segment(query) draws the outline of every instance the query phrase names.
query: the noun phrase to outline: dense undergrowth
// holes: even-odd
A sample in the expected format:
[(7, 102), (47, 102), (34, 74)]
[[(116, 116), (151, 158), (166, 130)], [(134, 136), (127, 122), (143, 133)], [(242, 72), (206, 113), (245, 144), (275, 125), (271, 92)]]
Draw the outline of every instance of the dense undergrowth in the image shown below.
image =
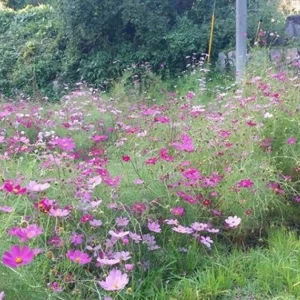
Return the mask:
[[(0, 189), (0, 251), (2, 258), (0, 269), (0, 290), (4, 291), (7, 299), (252, 299), (296, 299), (300, 296), (299, 251), (300, 243), (298, 239), (300, 190), (299, 129), (299, 90), (298, 63), (289, 69), (279, 69), (261, 55), (252, 61), (245, 84), (241, 87), (234, 85), (213, 90), (208, 84), (205, 69), (199, 69), (177, 82), (177, 92), (169, 92), (164, 84), (158, 81), (145, 93), (141, 93), (138, 81), (133, 87), (127, 84), (127, 77), (120, 81), (109, 96), (81, 84), (58, 103), (18, 101), (2, 101), (0, 113), (1, 184)], [(183, 89), (196, 83), (194, 91)]]

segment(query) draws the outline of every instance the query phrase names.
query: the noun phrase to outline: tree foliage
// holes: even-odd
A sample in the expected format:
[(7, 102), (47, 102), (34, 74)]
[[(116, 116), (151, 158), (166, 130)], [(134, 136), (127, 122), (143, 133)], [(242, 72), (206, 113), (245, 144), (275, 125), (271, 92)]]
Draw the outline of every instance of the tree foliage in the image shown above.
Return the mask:
[[(151, 66), (154, 71), (158, 71), (164, 76), (175, 76), (185, 69), (187, 62), (185, 57), (194, 54), (198, 58), (203, 53), (207, 52), (211, 18), (213, 12), (214, 2), (209, 0), (50, 0), (44, 1), (53, 5), (33, 7), (18, 11), (0, 11), (0, 55), (2, 59), (0, 67), (0, 91), (10, 91), (12, 86), (22, 89), (28, 85), (28, 90), (35, 88), (48, 90), (52, 80), (57, 79), (68, 82), (83, 80), (96, 84), (116, 78), (129, 66), (135, 65), (139, 66), (146, 63)], [(235, 46), (235, 0), (217, 0), (215, 10), (216, 19), (213, 44), (213, 58), (221, 51)], [(275, 32), (279, 27), (284, 28), (284, 24), (270, 21), (274, 19), (279, 20), (279, 14), (276, 8), (276, 0), (249, 0), (249, 41), (254, 40), (259, 19), (263, 19), (263, 29)], [(41, 2), (33, 0), (0, 0), (15, 9), (27, 5)], [(23, 54), (28, 51), (31, 53), (29, 57)], [(32, 77), (36, 82), (34, 86)]]

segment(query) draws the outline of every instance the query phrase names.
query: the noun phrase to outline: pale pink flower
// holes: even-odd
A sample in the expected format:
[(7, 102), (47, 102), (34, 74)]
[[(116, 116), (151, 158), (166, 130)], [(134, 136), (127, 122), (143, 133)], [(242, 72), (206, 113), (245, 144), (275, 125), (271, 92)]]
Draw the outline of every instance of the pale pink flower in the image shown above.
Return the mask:
[(98, 282), (101, 287), (107, 291), (116, 291), (124, 289), (127, 284), (128, 284), (129, 280), (128, 276), (126, 273), (122, 274), (120, 270), (114, 269), (112, 270), (111, 270), (105, 280), (106, 281), (100, 281)]
[(199, 241), (210, 249), (211, 249), (211, 245), (213, 244), (213, 240), (209, 237), (207, 237), (201, 236)]
[(157, 222), (159, 221), (152, 222), (154, 221), (148, 221), (148, 229), (153, 232), (158, 233), (162, 232), (161, 231), (161, 228), (159, 223)]
[(7, 213), (10, 213), (14, 211), (14, 208), (7, 206), (0, 206), (0, 211)]
[(28, 190), (32, 192), (41, 192), (49, 188), (50, 186), (50, 184), (48, 183), (40, 184), (34, 181), (30, 181), (27, 186), (27, 190)]
[(122, 232), (118, 232), (118, 233), (111, 230), (108, 232), (112, 237), (118, 238), (122, 238), (129, 234), (129, 231)]
[(56, 208), (58, 209), (51, 208), (49, 212), (49, 215), (55, 217), (65, 217), (69, 215), (69, 210), (65, 209)]
[(232, 217), (233, 216), (229, 216), (226, 220), (225, 218), (225, 223), (231, 228), (236, 228), (241, 222), (241, 218), (240, 218), (236, 216)]
[(110, 259), (105, 257), (106, 258), (102, 258), (98, 257), (97, 260), (98, 263), (100, 263), (100, 265), (113, 265), (118, 264), (120, 263), (120, 259), (116, 259), (114, 258)]
[(176, 226), (178, 227), (173, 227), (172, 230), (179, 233), (186, 234), (191, 234), (195, 231), (193, 229), (189, 227), (185, 227), (181, 225)]

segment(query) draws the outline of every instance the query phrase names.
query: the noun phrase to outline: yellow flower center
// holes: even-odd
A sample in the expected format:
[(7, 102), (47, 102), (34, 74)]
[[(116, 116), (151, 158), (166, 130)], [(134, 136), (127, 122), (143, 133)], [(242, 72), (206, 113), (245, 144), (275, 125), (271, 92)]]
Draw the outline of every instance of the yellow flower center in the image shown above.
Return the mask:
[(22, 263), (23, 259), (21, 257), (17, 257), (15, 260), (15, 261), (17, 264)]
[(75, 260), (75, 262), (79, 263), (81, 260), (80, 256), (79, 258), (78, 256)]

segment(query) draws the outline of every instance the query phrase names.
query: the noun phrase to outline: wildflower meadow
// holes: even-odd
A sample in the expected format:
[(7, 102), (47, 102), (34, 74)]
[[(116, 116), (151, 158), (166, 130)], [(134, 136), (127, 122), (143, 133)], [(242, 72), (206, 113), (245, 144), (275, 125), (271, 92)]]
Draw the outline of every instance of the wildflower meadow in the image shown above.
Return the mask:
[[(182, 79), (183, 84), (169, 90), (157, 85), (157, 95), (135, 93), (137, 87), (122, 85), (106, 94), (81, 82), (58, 102), (2, 99), (0, 106), (0, 256), (0, 299), (23, 300), (56, 299), (175, 299), (300, 299), (300, 242), (298, 237), (300, 214), (300, 130), (299, 72), (297, 64), (281, 69), (260, 57), (250, 67), (244, 83), (219, 87), (214, 82), (208, 92), (207, 72), (202, 68)], [(201, 86), (189, 91), (188, 80), (199, 81)]]

